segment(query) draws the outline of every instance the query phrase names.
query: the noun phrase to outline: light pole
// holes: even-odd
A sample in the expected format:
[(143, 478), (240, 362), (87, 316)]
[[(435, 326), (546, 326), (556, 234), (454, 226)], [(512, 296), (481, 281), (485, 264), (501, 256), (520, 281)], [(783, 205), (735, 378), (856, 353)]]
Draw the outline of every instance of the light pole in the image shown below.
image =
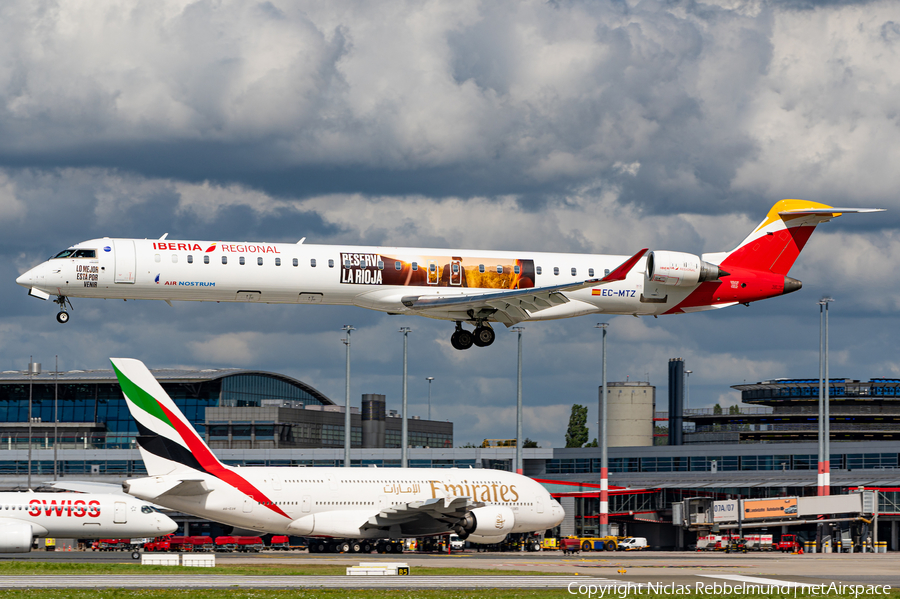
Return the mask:
[(599, 427), (599, 432), (601, 452), (601, 479), (599, 525), (599, 537), (605, 537), (609, 535), (608, 516), (608, 471), (607, 400), (606, 345), (606, 339), (608, 323), (599, 323), (594, 327), (602, 330), (602, 344), (601, 393)]
[(827, 297), (820, 300), (824, 307), (824, 374), (823, 385), (824, 389), (823, 450), (824, 464), (823, 495), (830, 495), (830, 388), (829, 365), (829, 303), (835, 301), (831, 298)]
[(522, 334), (525, 328), (516, 326), (509, 329), (516, 332), (518, 336), (517, 382), (517, 407), (516, 444), (515, 471), (519, 474), (523, 474), (523, 466), (522, 449), (523, 442), (522, 431), (523, 427), (522, 406)]
[(685, 378), (685, 402), (684, 411), (687, 412), (689, 404), (689, 376), (694, 371), (690, 370), (684, 370)]
[(430, 376), (425, 378), (428, 382), (428, 420), (431, 421), (431, 384), (434, 379), (435, 378)]
[(55, 358), (54, 385), (54, 480), (58, 480), (58, 455), (57, 450), (58, 440), (58, 354)]
[(31, 490), (32, 455), (32, 434), (33, 412), (33, 379), (35, 375), (40, 374), (41, 370), (41, 364), (33, 362), (33, 355), (29, 360), (29, 367), (28, 371), (29, 377), (29, 392), (28, 415), (28, 461), (27, 488)]
[(408, 468), (408, 431), (407, 408), (407, 366), (408, 344), (408, 334), (412, 329), (409, 327), (400, 327), (399, 332), (403, 333), (403, 364), (402, 387), (402, 406), (401, 415), (402, 419), (401, 426), (401, 468)]
[(342, 330), (346, 332), (346, 338), (342, 340), (346, 346), (346, 374), (345, 397), (345, 414), (344, 467), (351, 467), (351, 460), (350, 456), (351, 450), (351, 419), (350, 396), (350, 361), (351, 339), (351, 332), (356, 329), (351, 325), (343, 325)]

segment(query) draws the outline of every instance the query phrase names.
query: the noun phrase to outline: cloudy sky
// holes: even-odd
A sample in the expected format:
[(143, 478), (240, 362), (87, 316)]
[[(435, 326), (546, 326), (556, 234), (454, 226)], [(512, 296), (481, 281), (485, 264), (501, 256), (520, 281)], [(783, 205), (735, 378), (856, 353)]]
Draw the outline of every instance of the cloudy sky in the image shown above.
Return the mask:
[[(493, 347), (459, 352), (448, 344), (453, 324), (340, 307), (134, 303), (76, 299), (69, 324), (57, 325), (54, 305), (31, 298), (13, 282), (17, 275), (72, 243), (99, 236), (296, 242), (540, 250), (629, 254), (643, 247), (699, 253), (732, 249), (782, 198), (802, 198), (839, 206), (889, 208), (883, 214), (847, 216), (820, 227), (791, 272), (805, 288), (786, 297), (704, 314), (653, 318), (612, 317), (608, 339), (610, 380), (651, 379), (664, 410), (667, 360), (678, 355), (688, 361), (691, 407), (736, 403), (732, 384), (775, 377), (817, 377), (818, 298), (832, 294), (832, 375), (852, 378), (899, 377), (900, 284), (894, 275), (900, 252), (900, 3), (826, 1), (424, 2), (52, 1), (10, 0), (0, 8), (0, 367), (24, 369), (31, 354), (47, 368), (59, 353), (61, 369), (107, 368), (109, 355), (141, 358), (152, 367), (246, 367), (290, 373), (343, 402), (344, 351), (340, 326), (353, 324), (353, 394), (386, 393), (390, 408), (399, 408), (402, 339), (397, 328), (410, 325), (410, 399), (414, 413), (426, 415), (427, 376), (433, 376), (433, 417), (455, 422), (457, 443), (515, 435), (516, 335), (501, 329)], [(589, 404), (594, 422), (599, 369), (597, 316), (526, 325), (524, 359), (525, 433), (545, 446), (561, 446), (572, 403)]]

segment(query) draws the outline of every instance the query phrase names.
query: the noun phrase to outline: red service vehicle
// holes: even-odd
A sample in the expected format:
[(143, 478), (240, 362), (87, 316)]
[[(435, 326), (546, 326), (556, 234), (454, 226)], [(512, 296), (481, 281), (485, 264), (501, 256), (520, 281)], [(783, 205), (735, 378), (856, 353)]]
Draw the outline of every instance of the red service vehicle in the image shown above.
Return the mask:
[(170, 534), (162, 537), (158, 537), (149, 542), (144, 545), (144, 552), (167, 552), (171, 550), (170, 544), (170, 540), (174, 535)]
[(257, 553), (264, 549), (265, 547), (263, 540), (259, 537), (252, 537), (241, 536), (235, 537), (237, 544), (237, 550), (241, 552), (252, 552)]
[(123, 551), (131, 548), (131, 539), (99, 539), (92, 549), (102, 551)]
[(210, 552), (214, 551), (214, 540), (209, 536), (191, 536), (187, 538), (191, 544), (193, 552)]
[(802, 546), (796, 534), (783, 534), (775, 547), (776, 550), (780, 550), (782, 552), (799, 552)]
[(581, 549), (581, 543), (580, 539), (576, 538), (564, 538), (559, 540), (559, 548), (562, 550), (563, 554), (574, 553), (578, 553)]
[(269, 547), (274, 550), (278, 550), (287, 551), (291, 549), (289, 542), (289, 537), (282, 535), (273, 535), (271, 538)]
[(236, 538), (232, 536), (220, 536), (215, 538), (215, 550), (218, 552), (232, 552), (236, 551), (237, 545)]
[(182, 536), (171, 536), (169, 539), (169, 551), (176, 552), (191, 552), (193, 549), (193, 544), (190, 539), (192, 537)]

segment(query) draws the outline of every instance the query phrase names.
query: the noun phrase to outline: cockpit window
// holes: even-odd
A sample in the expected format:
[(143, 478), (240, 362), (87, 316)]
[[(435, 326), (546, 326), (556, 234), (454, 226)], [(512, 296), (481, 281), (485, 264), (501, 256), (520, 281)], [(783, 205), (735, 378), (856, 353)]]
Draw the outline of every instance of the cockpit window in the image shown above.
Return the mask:
[(96, 250), (90, 249), (76, 249), (73, 257), (78, 258), (96, 258)]
[(141, 512), (145, 514), (150, 514), (154, 512), (154, 510), (149, 506), (145, 505), (141, 507)]
[(53, 257), (53, 259), (58, 259), (63, 258), (72, 257), (73, 255), (76, 251), (75, 249), (66, 249)]

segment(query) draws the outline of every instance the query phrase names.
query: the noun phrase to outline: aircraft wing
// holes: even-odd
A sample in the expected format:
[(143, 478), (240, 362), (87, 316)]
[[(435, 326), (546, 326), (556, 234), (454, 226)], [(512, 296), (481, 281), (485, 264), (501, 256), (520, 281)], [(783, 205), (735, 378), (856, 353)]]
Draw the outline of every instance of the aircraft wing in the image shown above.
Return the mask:
[(366, 529), (381, 529), (388, 530), (392, 527), (419, 520), (424, 517), (433, 519), (447, 524), (448, 529), (458, 522), (472, 509), (486, 505), (482, 502), (475, 501), (468, 497), (461, 497), (443, 498), (439, 497), (422, 501), (416, 501), (388, 508), (371, 517), (361, 528)]
[[(146, 487), (141, 487), (141, 491), (151, 491), (144, 496), (154, 499), (158, 499), (164, 496), (194, 496), (205, 495), (211, 492), (205, 480), (201, 479), (181, 479), (175, 478), (173, 479), (160, 481), (159, 484), (153, 484)], [(149, 477), (141, 479), (130, 479), (125, 481), (122, 486), (126, 493), (130, 493), (131, 487), (133, 483), (151, 481), (155, 479)]]
[(586, 280), (578, 282), (545, 287), (483, 292), (449, 296), (438, 295), (405, 296), (400, 300), (409, 310), (420, 311), (440, 309), (471, 310), (475, 311), (484, 310), (490, 311), (497, 320), (508, 326), (512, 325), (527, 319), (529, 314), (569, 302), (564, 292), (589, 288), (625, 279), (633, 267), (648, 250), (646, 247), (627, 260), (603, 278)]

